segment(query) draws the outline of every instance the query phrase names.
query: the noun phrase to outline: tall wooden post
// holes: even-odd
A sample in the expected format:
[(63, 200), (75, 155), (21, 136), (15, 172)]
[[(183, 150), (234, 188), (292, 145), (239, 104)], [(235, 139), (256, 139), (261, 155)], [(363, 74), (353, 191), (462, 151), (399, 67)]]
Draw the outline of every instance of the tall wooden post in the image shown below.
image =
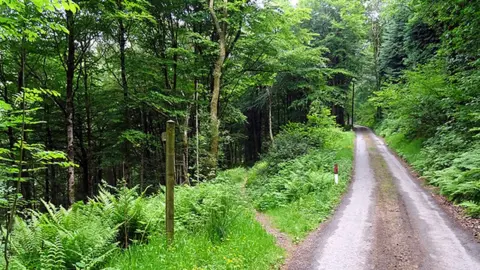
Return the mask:
[(175, 174), (175, 122), (172, 120), (167, 121), (166, 142), (166, 228), (167, 242), (169, 245), (173, 243), (174, 237), (174, 196)]
[(352, 100), (351, 116), (352, 120), (352, 131), (354, 127), (354, 106), (355, 90), (355, 80), (352, 81), (353, 83)]

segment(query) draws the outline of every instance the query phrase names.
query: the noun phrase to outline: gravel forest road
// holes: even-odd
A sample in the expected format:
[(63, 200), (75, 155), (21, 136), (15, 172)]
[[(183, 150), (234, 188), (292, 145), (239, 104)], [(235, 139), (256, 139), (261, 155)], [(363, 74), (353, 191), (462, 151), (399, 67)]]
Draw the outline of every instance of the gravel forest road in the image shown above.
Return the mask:
[[(442, 209), (433, 198), (419, 183), (379, 138), (368, 129), (359, 127), (356, 131), (355, 171), (352, 185), (332, 219), (315, 236), (309, 248), (295, 252), (285, 268), (292, 269), (431, 269), (480, 270), (480, 245), (473, 236), (456, 224)], [(299, 253), (305, 253), (299, 257), (295, 255)]]

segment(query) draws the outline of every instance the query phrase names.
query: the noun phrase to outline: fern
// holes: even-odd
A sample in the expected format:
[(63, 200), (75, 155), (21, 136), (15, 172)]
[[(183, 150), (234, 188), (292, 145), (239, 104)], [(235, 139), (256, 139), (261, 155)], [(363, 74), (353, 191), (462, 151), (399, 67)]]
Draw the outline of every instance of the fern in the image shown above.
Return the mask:
[(66, 257), (63, 246), (60, 240), (60, 236), (59, 238), (58, 235), (53, 243), (49, 241), (44, 241), (44, 247), (42, 253), (40, 257), (40, 269), (45, 270), (58, 270), (65, 269), (65, 263), (66, 265), (65, 259)]
[(15, 229), (12, 235), (12, 253), (16, 268), (35, 269), (68, 269), (79, 268), (78, 263), (85, 266), (81, 269), (93, 269), (102, 263), (116, 248), (116, 238), (117, 230), (112, 221), (106, 220), (98, 203), (93, 201), (87, 204), (76, 203), (71, 209), (67, 210), (61, 207), (58, 208), (49, 203), (44, 202), (46, 213), (34, 212), (31, 219), (28, 223), (20, 219), (17, 220)]
[(17, 217), (15, 221), (15, 226), (14, 231), (12, 235), (11, 242), (11, 251), (13, 256), (12, 260), (16, 266), (20, 269), (24, 267), (27, 268), (31, 268), (34, 266), (39, 264), (39, 259), (41, 252), (42, 238), (41, 229), (35, 226), (38, 221), (34, 215), (29, 223)]
[(467, 201), (460, 204), (460, 205), (466, 209), (467, 214), (468, 214), (474, 217), (480, 217), (480, 204), (476, 203), (472, 201)]

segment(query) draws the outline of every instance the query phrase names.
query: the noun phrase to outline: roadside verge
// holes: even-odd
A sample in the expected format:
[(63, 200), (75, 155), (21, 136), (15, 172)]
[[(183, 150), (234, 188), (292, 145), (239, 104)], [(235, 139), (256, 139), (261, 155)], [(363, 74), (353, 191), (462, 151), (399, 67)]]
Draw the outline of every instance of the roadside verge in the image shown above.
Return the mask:
[[(315, 237), (328, 221), (340, 203), (347, 192), (353, 172), (353, 162), (355, 147), (354, 132), (338, 132), (335, 137), (336, 141), (324, 149), (314, 150), (305, 155), (280, 165), (279, 171), (264, 177), (266, 164), (260, 162), (247, 174), (249, 178), (246, 185), (246, 192), (257, 210), (256, 219), (266, 230), (277, 239), (277, 244), (286, 250), (286, 259), (283, 267), (287, 266), (293, 257), (297, 261), (307, 253), (302, 251), (313, 248)], [(334, 185), (334, 176), (333, 172), (334, 164), (338, 164), (339, 169), (340, 181), (338, 185)]]

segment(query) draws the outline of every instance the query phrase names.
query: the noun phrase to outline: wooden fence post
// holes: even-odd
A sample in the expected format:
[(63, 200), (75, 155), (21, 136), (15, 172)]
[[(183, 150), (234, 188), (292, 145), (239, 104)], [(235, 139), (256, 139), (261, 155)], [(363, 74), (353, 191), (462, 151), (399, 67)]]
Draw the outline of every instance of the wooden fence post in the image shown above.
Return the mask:
[(169, 245), (173, 243), (174, 237), (174, 196), (175, 174), (175, 122), (172, 120), (167, 121), (166, 142), (166, 226), (167, 244)]

